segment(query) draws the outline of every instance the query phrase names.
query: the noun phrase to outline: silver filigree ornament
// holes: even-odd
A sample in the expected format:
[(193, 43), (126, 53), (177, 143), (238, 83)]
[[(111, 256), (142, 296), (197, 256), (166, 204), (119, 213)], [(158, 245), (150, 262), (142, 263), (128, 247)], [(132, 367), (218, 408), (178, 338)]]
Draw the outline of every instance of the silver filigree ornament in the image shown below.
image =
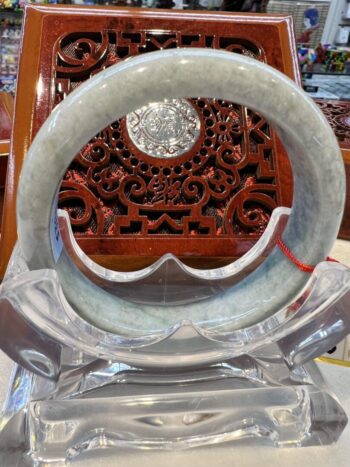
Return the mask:
[(141, 151), (150, 156), (161, 158), (167, 158), (180, 156), (190, 150), (196, 143), (200, 135), (201, 123), (197, 112), (191, 103), (185, 99), (173, 99), (149, 104), (133, 112), (129, 113), (126, 117), (126, 125), (129, 136), (134, 145)]

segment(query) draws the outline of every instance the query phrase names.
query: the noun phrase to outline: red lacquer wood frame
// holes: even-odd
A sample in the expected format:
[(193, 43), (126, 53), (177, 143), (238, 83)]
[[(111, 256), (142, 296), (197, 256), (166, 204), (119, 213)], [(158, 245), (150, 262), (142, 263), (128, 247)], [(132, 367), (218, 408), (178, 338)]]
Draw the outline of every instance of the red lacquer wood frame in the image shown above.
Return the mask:
[(10, 150), (10, 144), (12, 127), (12, 123), (14, 107), (14, 103), (12, 95), (8, 94), (9, 93), (0, 92), (0, 220), (2, 219), (3, 203), (5, 184), (6, 180), (8, 157)]
[[(22, 44), (16, 103), (12, 153), (10, 159), (5, 197), (5, 208), (0, 249), (0, 273), (3, 274), (16, 239), (15, 212), (16, 189), (23, 159), (33, 138), (50, 111), (53, 104), (52, 88), (55, 59), (54, 55), (59, 39), (70, 32), (105, 31), (121, 30), (125, 31), (146, 30), (179, 31), (184, 34), (201, 35), (208, 34), (214, 36), (223, 35), (248, 40), (257, 44), (263, 51), (267, 62), (300, 83), (299, 69), (296, 55), (292, 21), (290, 17), (246, 14), (152, 10), (139, 9), (60, 6), (45, 6), (31, 5), (26, 8), (24, 19), (24, 35)], [(107, 266), (122, 269), (131, 269), (144, 266), (166, 251), (171, 251), (197, 265), (199, 259), (202, 265), (209, 266), (214, 257), (216, 263), (219, 257), (225, 262), (233, 257), (239, 256), (251, 248), (259, 236), (259, 234), (235, 237), (199, 237), (166, 235), (149, 238), (133, 235), (116, 240), (107, 236), (97, 239), (93, 239), (77, 237), (82, 248), (98, 262)], [(276, 171), (279, 197), (278, 205), (290, 205), (292, 194), (290, 166), (280, 143), (274, 138), (274, 151), (278, 154)]]

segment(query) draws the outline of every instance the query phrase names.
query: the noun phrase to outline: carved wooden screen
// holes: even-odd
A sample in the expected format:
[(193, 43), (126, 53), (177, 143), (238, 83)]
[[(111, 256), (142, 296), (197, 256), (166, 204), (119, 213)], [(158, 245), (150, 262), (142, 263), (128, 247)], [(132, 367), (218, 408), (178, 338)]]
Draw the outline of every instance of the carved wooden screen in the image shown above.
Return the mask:
[[(173, 102), (170, 110), (190, 132), (191, 144), (196, 135), (190, 131), (196, 117), (199, 122), (199, 134), (193, 147), (177, 157), (173, 156), (186, 145), (186, 140), (167, 146), (143, 135), (140, 121), (145, 115), (134, 113), (129, 129), (125, 117), (111, 124), (86, 145), (68, 170), (62, 186), (59, 205), (68, 210), (77, 237), (107, 235), (119, 240), (130, 235), (136, 235), (143, 239), (153, 237), (176, 236), (209, 239), (260, 235), (266, 226), (272, 210), (281, 202), (280, 186), (276, 181), (276, 152), (270, 128), (264, 119), (254, 112), (230, 102), (197, 98), (190, 100), (192, 106), (186, 109), (181, 101)], [(264, 51), (251, 41), (222, 36), (185, 34), (178, 32), (147, 32), (141, 30), (133, 33), (115, 30), (101, 33), (73, 33), (61, 38), (55, 47), (54, 106), (81, 82), (105, 68), (131, 56), (151, 51), (179, 47), (215, 47), (250, 56), (265, 62)], [(160, 153), (162, 157), (152, 157), (151, 153)], [(154, 133), (162, 131), (162, 128), (154, 128)], [(176, 250), (178, 255), (188, 252)], [(217, 253), (224, 256), (225, 249)], [(167, 125), (173, 125), (171, 118)]]
[(325, 115), (328, 121), (333, 129), (341, 147), (345, 168), (347, 186), (346, 195), (346, 200), (343, 218), (338, 237), (350, 240), (350, 102), (346, 101), (326, 100), (317, 100), (317, 103)]
[(342, 149), (350, 149), (350, 103), (346, 101), (328, 100), (322, 100), (320, 99), (316, 101), (318, 105), (325, 115), (333, 130), (337, 138)]
[[(146, 140), (136, 122), (144, 116), (136, 112), (113, 123), (93, 138), (79, 153), (67, 172), (61, 187), (60, 205), (69, 212), (75, 235), (82, 248), (90, 255), (143, 256), (150, 260), (169, 251), (181, 257), (232, 257), (241, 255), (253, 245), (262, 233), (274, 208), (280, 205), (290, 205), (292, 196), (290, 167), (285, 152), (267, 122), (255, 112), (234, 103), (191, 96), (191, 99), (171, 102), (166, 110), (165, 126), (157, 127), (157, 119), (151, 119), (151, 131), (156, 140)], [(33, 38), (35, 22), (41, 26), (40, 45), (36, 87), (37, 96), (32, 109), (33, 124), (30, 135), (31, 139), (51, 110), (72, 90), (101, 70), (131, 56), (163, 49), (179, 47), (209, 47), (244, 54), (267, 63), (284, 72), (293, 79), (299, 81), (291, 18), (254, 15), (242, 15), (127, 9), (91, 9), (33, 6), (28, 8), (24, 31), (24, 54), (29, 34)], [(157, 141), (160, 131), (173, 132), (172, 113), (180, 115), (181, 124), (193, 129), (193, 139), (165, 147)], [(153, 157), (163, 151), (173, 157)]]

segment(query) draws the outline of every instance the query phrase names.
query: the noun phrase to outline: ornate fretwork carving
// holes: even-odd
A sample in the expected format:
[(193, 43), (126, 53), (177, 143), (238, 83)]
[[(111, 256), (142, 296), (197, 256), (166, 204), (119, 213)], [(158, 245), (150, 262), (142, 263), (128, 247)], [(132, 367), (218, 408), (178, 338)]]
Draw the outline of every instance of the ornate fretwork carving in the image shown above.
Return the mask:
[[(125, 117), (113, 123), (98, 134), (79, 153), (67, 172), (61, 187), (60, 204), (69, 212), (75, 233), (79, 236), (111, 236), (117, 239), (131, 234), (148, 237), (167, 235), (213, 239), (224, 236), (237, 237), (249, 235), (259, 236), (266, 226), (272, 210), (279, 204), (276, 176), (276, 156), (270, 128), (261, 116), (239, 105), (214, 99), (191, 98), (186, 103), (198, 120), (192, 145), (168, 157), (152, 157), (152, 149), (136, 142), (135, 135), (130, 135)], [(142, 31), (130, 33), (109, 30), (104, 32), (70, 34), (60, 39), (55, 48), (53, 107), (82, 82), (101, 70), (130, 56), (160, 49), (179, 47), (215, 47), (246, 55), (265, 61), (264, 51), (257, 45), (237, 38), (208, 35), (186, 35), (176, 32), (163, 33)]]
[(346, 148), (350, 147), (350, 106), (349, 102), (345, 101), (323, 100), (320, 99), (316, 101), (318, 105), (325, 115), (327, 119), (334, 131), (338, 139), (341, 146)]

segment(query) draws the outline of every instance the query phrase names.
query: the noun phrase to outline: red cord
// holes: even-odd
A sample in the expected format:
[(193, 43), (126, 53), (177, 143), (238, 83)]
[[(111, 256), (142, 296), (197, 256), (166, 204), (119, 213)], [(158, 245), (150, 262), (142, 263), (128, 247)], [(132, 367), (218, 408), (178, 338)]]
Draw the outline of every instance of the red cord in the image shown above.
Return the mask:
[[(301, 270), (305, 272), (312, 273), (314, 270), (316, 266), (306, 264), (298, 260), (290, 250), (285, 244), (280, 237), (278, 238), (277, 239), (277, 245), (289, 260), (290, 260)], [(338, 261), (332, 258), (328, 257), (327, 256), (327, 261), (335, 262), (339, 262)]]
[(339, 261), (333, 258), (329, 257), (327, 257), (326, 260), (330, 262), (335, 262), (339, 263)]

